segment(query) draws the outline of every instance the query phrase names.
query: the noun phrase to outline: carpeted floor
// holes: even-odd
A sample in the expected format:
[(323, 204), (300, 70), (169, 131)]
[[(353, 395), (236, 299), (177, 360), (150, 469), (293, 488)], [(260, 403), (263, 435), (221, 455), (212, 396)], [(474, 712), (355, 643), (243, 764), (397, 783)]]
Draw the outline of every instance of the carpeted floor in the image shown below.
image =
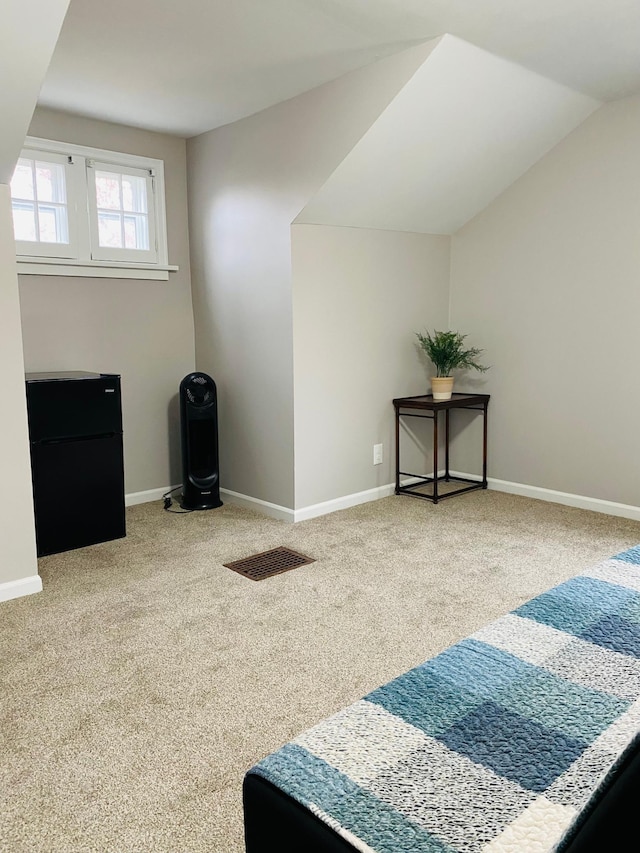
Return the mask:
[[(243, 853), (241, 782), (246, 768), (311, 725), (545, 589), (640, 541), (640, 523), (490, 491), (460, 496), (437, 506), (409, 497), (391, 497), (292, 526), (233, 506), (183, 515), (165, 513), (160, 502), (129, 508), (127, 538), (39, 560), (44, 593), (0, 605), (0, 850), (4, 853), (143, 853)], [(222, 564), (282, 544), (315, 558), (313, 563), (255, 583)]]

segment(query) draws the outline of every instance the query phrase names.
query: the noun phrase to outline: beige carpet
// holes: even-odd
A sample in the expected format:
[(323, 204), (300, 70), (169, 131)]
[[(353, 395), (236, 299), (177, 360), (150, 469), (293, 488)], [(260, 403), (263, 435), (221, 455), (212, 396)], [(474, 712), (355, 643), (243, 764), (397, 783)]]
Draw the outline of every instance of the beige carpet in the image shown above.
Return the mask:
[[(411, 497), (393, 497), (291, 526), (232, 506), (184, 515), (166, 514), (160, 502), (129, 508), (127, 538), (41, 559), (44, 593), (0, 605), (0, 673), (2, 677), (0, 740), (0, 849), (5, 853), (85, 851), (187, 853), (243, 853), (241, 782), (246, 768), (309, 726), (547, 588), (640, 541), (640, 523), (488, 491), (456, 497), (437, 506)], [(317, 562), (262, 581), (250, 581), (221, 564), (283, 544), (315, 558)]]

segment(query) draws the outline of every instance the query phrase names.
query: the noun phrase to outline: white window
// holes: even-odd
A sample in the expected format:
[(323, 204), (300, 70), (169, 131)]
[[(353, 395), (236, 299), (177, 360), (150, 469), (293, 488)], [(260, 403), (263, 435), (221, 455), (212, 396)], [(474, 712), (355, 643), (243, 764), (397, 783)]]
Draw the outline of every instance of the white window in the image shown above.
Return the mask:
[(79, 275), (168, 279), (168, 273), (178, 268), (168, 266), (163, 162), (159, 160), (29, 138), (15, 169), (11, 183), (13, 219), (19, 273), (32, 274)]
[(89, 214), (91, 229), (92, 258), (98, 260), (121, 260), (157, 262), (155, 215), (152, 202), (154, 193), (153, 170), (141, 170), (92, 161), (88, 161)]
[(67, 159), (61, 156), (43, 152), (24, 151), (16, 166), (11, 183), (14, 230), (18, 253), (52, 257), (73, 258), (77, 256), (77, 247), (71, 237), (73, 231), (70, 227), (65, 169), (68, 163)]

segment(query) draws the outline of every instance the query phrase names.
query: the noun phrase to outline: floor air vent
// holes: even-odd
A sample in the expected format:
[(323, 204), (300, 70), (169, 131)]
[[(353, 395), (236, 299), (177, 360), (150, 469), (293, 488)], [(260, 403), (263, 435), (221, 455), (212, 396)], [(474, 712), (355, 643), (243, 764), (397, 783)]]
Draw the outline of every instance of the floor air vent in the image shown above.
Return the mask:
[(278, 547), (267, 551), (252, 555), (246, 558), (222, 565), (250, 579), (258, 581), (313, 562), (316, 560), (285, 547)]

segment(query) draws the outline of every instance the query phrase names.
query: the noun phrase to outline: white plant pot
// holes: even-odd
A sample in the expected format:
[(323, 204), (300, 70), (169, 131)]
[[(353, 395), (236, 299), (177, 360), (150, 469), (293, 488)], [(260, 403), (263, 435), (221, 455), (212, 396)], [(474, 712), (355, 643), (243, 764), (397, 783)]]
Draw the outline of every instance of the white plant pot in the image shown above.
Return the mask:
[(434, 401), (437, 400), (451, 400), (454, 381), (454, 377), (448, 376), (450, 377), (432, 377), (431, 380), (432, 392)]

